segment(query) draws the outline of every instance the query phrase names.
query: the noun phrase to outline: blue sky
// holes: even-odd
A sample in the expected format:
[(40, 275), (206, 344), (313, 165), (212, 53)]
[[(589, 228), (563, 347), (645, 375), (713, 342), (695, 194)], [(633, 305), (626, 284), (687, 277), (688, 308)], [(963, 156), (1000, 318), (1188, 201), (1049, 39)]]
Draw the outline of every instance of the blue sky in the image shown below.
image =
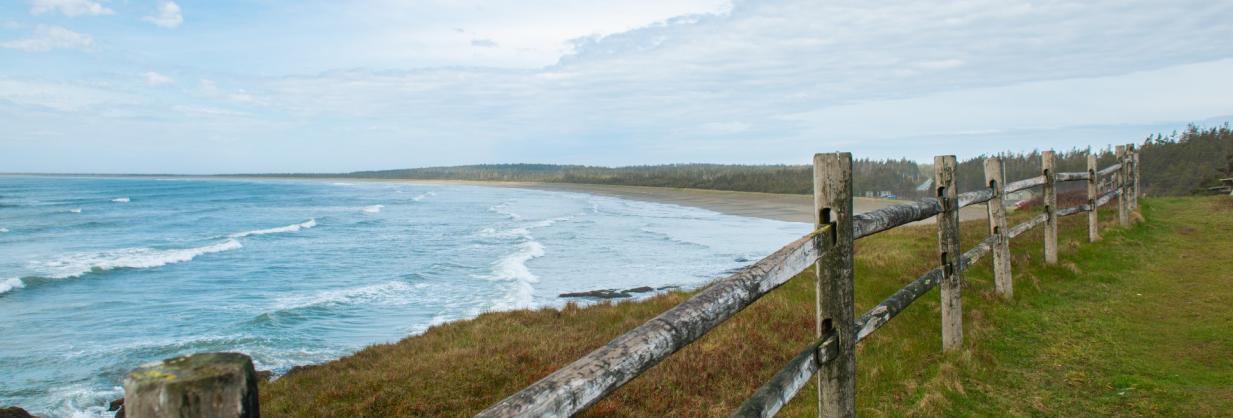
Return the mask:
[(935, 154), (975, 155), (1005, 150), (1064, 149), (1129, 142), (1194, 123), (1213, 125), (1233, 119), (1233, 1), (786, 1), (665, 0), (589, 1), (279, 1), (11, 0), (0, 3), (0, 172), (99, 172), (186, 173), (343, 171), (495, 162), (534, 162), (615, 165), (684, 162), (753, 163), (807, 163), (814, 152), (844, 150), (859, 157), (928, 159)]

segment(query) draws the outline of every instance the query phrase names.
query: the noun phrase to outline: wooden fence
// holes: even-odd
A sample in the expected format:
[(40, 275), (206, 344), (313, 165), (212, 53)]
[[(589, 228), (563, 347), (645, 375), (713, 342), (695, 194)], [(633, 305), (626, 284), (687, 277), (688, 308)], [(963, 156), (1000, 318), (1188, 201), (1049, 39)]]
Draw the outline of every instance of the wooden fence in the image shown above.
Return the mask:
[[(476, 417), (565, 417), (577, 414), (703, 335), (810, 266), (816, 265), (816, 338), (733, 413), (735, 417), (771, 417), (817, 374), (819, 417), (850, 417), (855, 415), (855, 346), (935, 286), (941, 288), (942, 351), (958, 350), (963, 340), (962, 307), (963, 270), (987, 253), (992, 253), (996, 293), (1007, 299), (1014, 297), (1009, 241), (1033, 228), (1043, 226), (1045, 263), (1057, 264), (1057, 218), (1087, 212), (1090, 241), (1099, 240), (1097, 209), (1117, 199), (1119, 224), (1127, 227), (1139, 193), (1138, 155), (1133, 146), (1117, 146), (1118, 163), (1099, 170), (1094, 156), (1088, 156), (1087, 172), (1054, 172), (1054, 152), (1043, 152), (1040, 176), (1004, 183), (1002, 162), (997, 158), (985, 161), (986, 188), (964, 193), (955, 191), (956, 157), (940, 156), (934, 160), (936, 196), (860, 214), (853, 214), (852, 157), (848, 152), (814, 155), (815, 230), (749, 266), (704, 288), (692, 297), (485, 410)], [(125, 380), (127, 417), (138, 418), (169, 416), (254, 417), (259, 413), (251, 360), (239, 354), (201, 354), (137, 368)], [(937, 217), (940, 266), (927, 272), (858, 317), (853, 305), (853, 241), (930, 217)], [(987, 206), (990, 235), (963, 252), (959, 238), (959, 209), (980, 203)], [(1042, 187), (1041, 213), (1018, 225), (1008, 226), (1005, 194)], [(1058, 182), (1086, 181), (1087, 203), (1057, 209)]]
[[(1090, 241), (1099, 240), (1097, 209), (1117, 199), (1120, 226), (1130, 225), (1130, 212), (1138, 205), (1138, 155), (1133, 146), (1117, 146), (1118, 163), (1099, 170), (1094, 156), (1089, 156), (1087, 172), (1054, 172), (1054, 152), (1043, 152), (1040, 176), (1004, 183), (1002, 162), (997, 158), (985, 161), (986, 188), (961, 194), (955, 191), (955, 156), (942, 156), (934, 158), (936, 196), (860, 214), (853, 214), (852, 158), (849, 153), (816, 154), (814, 162), (815, 231), (794, 241), (765, 258), (709, 286), (683, 302), (480, 413), (476, 417), (565, 417), (577, 414), (728, 319), (815, 263), (817, 276), (817, 337), (733, 413), (735, 417), (773, 417), (816, 374), (820, 417), (848, 417), (855, 415), (855, 346), (932, 288), (941, 287), (942, 349), (950, 352), (962, 345), (962, 275), (967, 266), (991, 251), (997, 293), (1004, 298), (1014, 297), (1009, 241), (1033, 228), (1043, 226), (1045, 263), (1056, 264), (1058, 218), (1087, 212)], [(853, 241), (929, 217), (937, 217), (940, 266), (924, 274), (858, 317), (853, 312)], [(982, 203), (987, 205), (990, 235), (966, 251), (959, 249), (959, 209)], [(1043, 198), (1039, 214), (1018, 225), (1008, 226), (1004, 195), (1041, 186)], [(1067, 208), (1057, 208), (1057, 183), (1083, 180), (1087, 185), (1087, 203)]]

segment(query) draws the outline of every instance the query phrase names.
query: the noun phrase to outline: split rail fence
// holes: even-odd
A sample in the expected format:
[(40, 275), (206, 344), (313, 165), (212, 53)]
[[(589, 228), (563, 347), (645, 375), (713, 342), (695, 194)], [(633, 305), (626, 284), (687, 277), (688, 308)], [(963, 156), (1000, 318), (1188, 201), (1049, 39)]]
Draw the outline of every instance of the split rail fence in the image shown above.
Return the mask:
[[(955, 156), (934, 157), (936, 196), (860, 214), (853, 214), (852, 158), (850, 153), (817, 154), (814, 158), (814, 194), (816, 230), (792, 242), (759, 261), (713, 283), (685, 301), (478, 414), (477, 417), (568, 417), (581, 412), (656, 364), (702, 336), (810, 266), (816, 265), (816, 338), (735, 411), (733, 417), (772, 417), (816, 374), (818, 382), (818, 412), (820, 417), (850, 417), (855, 415), (856, 345), (934, 287), (941, 287), (942, 351), (960, 349), (963, 339), (962, 306), (963, 271), (991, 251), (996, 293), (1007, 299), (1014, 297), (1009, 240), (1043, 224), (1045, 263), (1057, 264), (1058, 218), (1087, 212), (1090, 241), (1099, 240), (1097, 209), (1116, 200), (1119, 224), (1127, 227), (1139, 193), (1139, 153), (1130, 145), (1116, 147), (1117, 163), (1099, 170), (1094, 156), (1088, 155), (1087, 172), (1055, 172), (1053, 152), (1043, 152), (1040, 176), (1005, 183), (1002, 162), (994, 157), (985, 161), (986, 188), (957, 194)], [(251, 361), (241, 354), (211, 353), (171, 359), (134, 370), (125, 380), (125, 410), (129, 418), (178, 417), (258, 417), (257, 384)], [(931, 217), (937, 217), (940, 265), (919, 277), (860, 316), (855, 316), (853, 297), (853, 241)], [(959, 209), (986, 203), (990, 234), (967, 251), (960, 251)], [(1018, 225), (1008, 226), (1005, 195), (1037, 187), (1043, 188), (1041, 213)], [(1087, 203), (1058, 209), (1057, 183), (1086, 181)]]
[[(986, 253), (992, 252), (996, 292), (1004, 298), (1014, 297), (1009, 240), (1043, 224), (1045, 262), (1057, 264), (1058, 218), (1087, 212), (1090, 241), (1099, 240), (1097, 209), (1117, 199), (1119, 224), (1127, 227), (1139, 193), (1138, 152), (1130, 145), (1116, 147), (1117, 163), (1099, 170), (1094, 155), (1088, 157), (1086, 172), (1056, 172), (1054, 152), (1043, 152), (1040, 176), (1004, 183), (1002, 162), (994, 157), (985, 161), (986, 188), (957, 194), (955, 156), (934, 157), (936, 196), (860, 214), (853, 214), (852, 158), (850, 153), (817, 154), (814, 158), (814, 192), (816, 231), (796, 240), (763, 259), (711, 285), (685, 301), (478, 414), (477, 417), (565, 417), (577, 414), (703, 335), (810, 266), (816, 265), (816, 338), (734, 412), (733, 417), (772, 417), (816, 374), (818, 379), (819, 417), (850, 417), (855, 415), (856, 345), (934, 287), (941, 287), (942, 348), (945, 352), (960, 348), (963, 337), (961, 292), (963, 271)], [(930, 217), (937, 217), (940, 265), (924, 274), (858, 317), (854, 313), (853, 241)], [(987, 205), (990, 235), (963, 253), (959, 240), (959, 209), (983, 203)], [(1018, 225), (1007, 226), (1006, 194), (1042, 186), (1043, 203), (1039, 214)], [(1087, 185), (1087, 202), (1073, 207), (1057, 208), (1057, 183), (1083, 180)]]

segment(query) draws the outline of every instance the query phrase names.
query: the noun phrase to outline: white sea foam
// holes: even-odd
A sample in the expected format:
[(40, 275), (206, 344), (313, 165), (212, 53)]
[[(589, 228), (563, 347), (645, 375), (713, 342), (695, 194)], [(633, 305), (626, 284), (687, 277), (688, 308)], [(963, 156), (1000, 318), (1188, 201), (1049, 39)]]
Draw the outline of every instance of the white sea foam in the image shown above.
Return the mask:
[(31, 266), (44, 278), (53, 279), (63, 279), (79, 277), (88, 273), (108, 270), (129, 268), (133, 269), (152, 268), (189, 261), (201, 255), (223, 252), (242, 248), (241, 242), (232, 239), (214, 244), (195, 248), (173, 249), (131, 248), (104, 251), (95, 253), (77, 253), (67, 254), (55, 260), (42, 262), (30, 262)]
[(73, 213), (81, 213), (83, 209), (79, 208), (75, 208), (73, 209), (69, 209), (68, 212)]
[(351, 186), (355, 185), (353, 183), (339, 182), (332, 182), (331, 185), (338, 186)]
[(362, 212), (367, 213), (373, 214), (378, 213), (384, 208), (384, 205), (373, 205), (361, 209)]
[(121, 203), (129, 203), (131, 198), (127, 197), (121, 197), (119, 198), (112, 199), (112, 202)]
[(479, 231), (479, 235), (484, 237), (503, 238), (525, 238), (529, 236), (529, 230), (522, 227), (499, 231), (494, 228), (485, 228)]
[(568, 221), (574, 218), (570, 216), (564, 216), (560, 217), (543, 220), (533, 223), (528, 226), (531, 228), (543, 228), (551, 226), (559, 222)]
[(420, 194), (412, 198), (412, 200), (417, 201), (421, 201), (426, 198), (431, 197), (436, 195), (436, 193), (434, 192), (426, 192), (421, 194)]
[(508, 210), (509, 202), (505, 202), (497, 205), (491, 206), (488, 209), (489, 211), (500, 214), (510, 219), (515, 220), (521, 219), (521, 215), (515, 213)]
[(529, 238), (528, 234), (528, 241), (522, 243), (517, 250), (494, 263), (490, 280), (511, 281), (511, 285), (506, 294), (504, 300), (499, 301), (494, 305), (494, 309), (503, 310), (529, 308), (534, 306), (533, 297), (534, 289), (533, 284), (539, 281), (538, 277), (531, 273), (526, 263), (535, 258), (541, 257), (546, 253), (542, 244)]
[(308, 295), (292, 296), (281, 298), (274, 305), (275, 310), (289, 310), (309, 307), (347, 305), (360, 303), (390, 306), (411, 303), (411, 299), (407, 298), (408, 293), (414, 291), (413, 286), (401, 281), (391, 281), (352, 288), (338, 289), (323, 291)]
[(0, 227), (0, 233), (6, 233), (10, 232), (9, 229)]
[(58, 400), (59, 404), (52, 407), (48, 415), (78, 418), (98, 418), (114, 416), (114, 412), (107, 412), (107, 405), (110, 401), (123, 396), (123, 388), (117, 386), (109, 389), (92, 388), (82, 384), (76, 384), (70, 386), (54, 388), (49, 390), (50, 397)]
[(314, 218), (298, 224), (294, 224), (281, 227), (257, 230), (250, 231), (228, 235), (232, 238), (241, 238), (256, 235), (262, 235), (282, 233), (298, 232), (303, 229), (309, 229), (318, 226)]
[(0, 280), (0, 294), (6, 293), (14, 289), (24, 288), (25, 286), (24, 282), (20, 278), (15, 277), (11, 278)]

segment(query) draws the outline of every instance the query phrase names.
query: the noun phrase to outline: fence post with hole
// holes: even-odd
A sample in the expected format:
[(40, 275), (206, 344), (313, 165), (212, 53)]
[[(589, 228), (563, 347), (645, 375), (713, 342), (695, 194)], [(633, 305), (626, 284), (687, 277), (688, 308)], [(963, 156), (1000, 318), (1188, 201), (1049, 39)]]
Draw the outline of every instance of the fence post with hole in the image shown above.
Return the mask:
[(962, 267), (959, 231), (959, 208), (956, 187), (956, 158), (952, 155), (934, 157), (934, 162), (937, 197), (943, 211), (937, 215), (937, 220), (939, 239), (939, 253), (943, 271), (943, 277), (940, 284), (943, 351), (948, 352), (960, 349), (963, 341), (962, 312), (961, 294), (962, 290)]
[(1132, 186), (1133, 192), (1133, 198), (1132, 200), (1134, 209), (1138, 209), (1138, 199), (1141, 195), (1140, 184), (1140, 175), (1139, 162), (1140, 152), (1136, 146), (1132, 145), (1131, 162), (1132, 160), (1133, 174), (1132, 172), (1133, 180)]
[(854, 281), (853, 256), (853, 213), (852, 158), (850, 153), (827, 153), (814, 156), (814, 189), (815, 219), (817, 227), (830, 226), (829, 233), (815, 237), (821, 255), (816, 264), (816, 289), (817, 335), (821, 337), (834, 330), (837, 340), (837, 358), (820, 367), (818, 374), (818, 417), (855, 417), (855, 328), (853, 285)]
[(1099, 179), (1097, 165), (1097, 159), (1095, 154), (1089, 153), (1087, 157), (1087, 169), (1089, 177), (1087, 184), (1087, 203), (1089, 207), (1088, 217), (1089, 241), (1095, 242), (1100, 240), (1099, 231), (1097, 200), (1099, 196), (1098, 183)]
[(1134, 152), (1134, 208), (1139, 208), (1139, 196), (1143, 196), (1143, 189), (1139, 189), (1139, 156), (1142, 152), (1137, 148)]
[(1042, 159), (1042, 174), (1045, 178), (1043, 186), (1043, 199), (1044, 211), (1046, 218), (1044, 231), (1044, 256), (1046, 264), (1057, 264), (1058, 258), (1057, 237), (1058, 239), (1057, 205), (1055, 155), (1053, 151), (1043, 151), (1041, 155)]
[(1119, 192), (1118, 201), (1118, 207), (1119, 225), (1126, 228), (1129, 224), (1128, 202), (1129, 200), (1127, 183), (1129, 175), (1127, 153), (1125, 144), (1115, 146), (1117, 161), (1120, 165), (1116, 175), (1116, 187)]
[(1013, 298), (1013, 286), (1009, 245), (1007, 214), (1005, 206), (1004, 170), (1002, 161), (998, 158), (990, 158), (985, 160), (984, 168), (986, 183), (993, 191), (993, 197), (987, 204), (989, 223), (991, 235), (997, 237), (993, 247), (992, 263), (994, 272), (996, 292), (1001, 296), (1008, 299)]

